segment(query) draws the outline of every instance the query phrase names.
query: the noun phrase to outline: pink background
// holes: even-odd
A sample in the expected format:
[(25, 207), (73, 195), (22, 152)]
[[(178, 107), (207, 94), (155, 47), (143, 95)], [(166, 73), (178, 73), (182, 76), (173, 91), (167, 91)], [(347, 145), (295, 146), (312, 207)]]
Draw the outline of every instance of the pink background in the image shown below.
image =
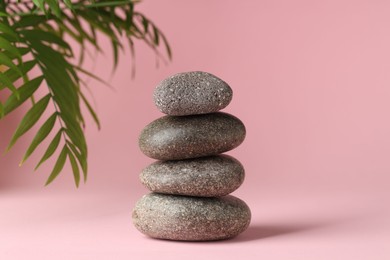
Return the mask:
[[(52, 165), (47, 165), (37, 172), (31, 172), (39, 156), (32, 157), (21, 169), (17, 165), (34, 133), (22, 139), (8, 155), (0, 158), (0, 259), (161, 259), (290, 259), (389, 259), (390, 255), (390, 38), (390, 2), (385, 0), (347, 1), (276, 0), (246, 1), (215, 1), (146, 0), (138, 7), (155, 21), (168, 37), (174, 52), (173, 63), (156, 68), (154, 53), (141, 44), (137, 44), (137, 74), (134, 81), (130, 76), (130, 55), (123, 56), (117, 72), (111, 77), (112, 62), (110, 52), (85, 66), (110, 81), (115, 92), (91, 80), (91, 86), (103, 127), (99, 133), (90, 122), (87, 128), (90, 156), (89, 181), (76, 190), (69, 167), (50, 187), (42, 188)], [(246, 169), (246, 182), (234, 194), (246, 201), (252, 209), (253, 217), (251, 227), (235, 240), (210, 243), (183, 243), (147, 239), (132, 226), (130, 212), (137, 199), (148, 191), (137, 181), (140, 170), (152, 161), (138, 151), (137, 136), (146, 124), (162, 115), (154, 106), (151, 98), (154, 87), (159, 81), (172, 74), (191, 70), (209, 71), (227, 81), (234, 90), (233, 102), (225, 111), (240, 117), (247, 127), (247, 138), (241, 146), (230, 153), (241, 161)], [(0, 151), (4, 149), (23, 113), (19, 111), (0, 123)]]

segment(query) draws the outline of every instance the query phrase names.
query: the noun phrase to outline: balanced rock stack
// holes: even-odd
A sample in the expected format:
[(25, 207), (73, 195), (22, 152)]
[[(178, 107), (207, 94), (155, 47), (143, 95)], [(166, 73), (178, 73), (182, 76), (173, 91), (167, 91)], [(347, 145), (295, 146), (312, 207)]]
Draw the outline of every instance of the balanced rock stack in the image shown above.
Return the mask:
[(162, 81), (156, 88), (154, 94), (154, 101), (159, 110), (167, 115), (152, 122), (143, 129), (139, 139), (139, 146), (143, 153), (151, 158), (159, 160), (145, 168), (140, 175), (141, 182), (153, 193), (145, 195), (137, 202), (132, 215), (134, 224), (139, 231), (153, 238), (176, 240), (199, 241), (227, 239), (236, 236), (249, 226), (251, 215), (249, 207), (241, 200), (229, 194), (234, 191), (244, 182), (244, 169), (240, 162), (230, 156), (219, 154), (236, 148), (243, 142), (246, 132), (245, 127), (239, 119), (227, 113), (218, 112), (229, 104), (232, 98), (232, 91), (228, 84), (211, 74), (204, 72), (188, 72), (174, 75)]

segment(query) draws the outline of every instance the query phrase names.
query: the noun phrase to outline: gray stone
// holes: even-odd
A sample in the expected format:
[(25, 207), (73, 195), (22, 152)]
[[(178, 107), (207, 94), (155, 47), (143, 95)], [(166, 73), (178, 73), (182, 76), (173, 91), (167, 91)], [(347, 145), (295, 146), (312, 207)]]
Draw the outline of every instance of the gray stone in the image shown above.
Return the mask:
[(213, 197), (224, 196), (236, 190), (244, 182), (244, 169), (239, 161), (230, 156), (223, 155), (218, 156), (202, 157), (201, 158), (173, 161), (158, 161), (145, 168), (140, 175), (141, 181), (149, 190), (160, 193), (182, 195), (208, 197)]
[(249, 207), (242, 200), (230, 195), (224, 197), (214, 198), (207, 198), (169, 195), (163, 194), (151, 193), (142, 197), (137, 203), (132, 213), (133, 222), (137, 229), (146, 235), (155, 238), (173, 240), (200, 241), (217, 240), (231, 238), (243, 232), (249, 225), (251, 217), (251, 213)]
[(202, 114), (216, 112), (226, 107), (230, 103), (233, 94), (232, 90), (228, 84), (214, 75), (204, 72), (196, 71), (192, 72), (180, 73), (172, 76), (162, 81), (156, 88), (153, 95), (155, 104), (160, 111), (169, 115), (183, 115)]
[(142, 152), (149, 157), (160, 160), (178, 160), (213, 155), (225, 152), (235, 148), (243, 142), (246, 132), (245, 127), (239, 119), (226, 113), (219, 112), (210, 114), (186, 116), (164, 116), (154, 121), (145, 127), (141, 133), (139, 140), (139, 145)]

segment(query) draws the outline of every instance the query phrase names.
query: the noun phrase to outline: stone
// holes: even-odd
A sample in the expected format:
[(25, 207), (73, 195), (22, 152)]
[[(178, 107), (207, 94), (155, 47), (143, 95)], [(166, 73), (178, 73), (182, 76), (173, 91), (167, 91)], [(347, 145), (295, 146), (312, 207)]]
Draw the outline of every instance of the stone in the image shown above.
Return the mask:
[(251, 213), (249, 207), (242, 200), (230, 195), (224, 197), (212, 198), (207, 198), (183, 196), (178, 196), (154, 193), (151, 193), (144, 196), (137, 202), (132, 214), (133, 223), (138, 230), (148, 236), (155, 238), (171, 240), (196, 241), (205, 241), (226, 239), (234, 237), (244, 231), (249, 225), (251, 217)]
[(245, 138), (246, 132), (244, 124), (237, 118), (227, 113), (218, 112), (209, 114), (186, 116), (164, 116), (152, 122), (142, 130), (139, 140), (139, 146), (142, 152), (149, 157), (160, 160), (179, 160), (214, 155), (232, 150), (241, 144)]
[(230, 156), (223, 155), (218, 156), (202, 157), (201, 158), (173, 161), (158, 161), (145, 168), (140, 175), (140, 180), (149, 190), (160, 193), (192, 196), (211, 197), (225, 196), (236, 190), (244, 182), (244, 169), (241, 163), (237, 160)]
[(216, 112), (226, 107), (231, 102), (233, 93), (231, 88), (227, 83), (215, 76), (209, 73), (197, 71), (176, 74), (162, 81), (156, 88), (153, 96), (155, 104), (160, 111), (166, 114), (179, 116), (184, 115), (202, 114)]

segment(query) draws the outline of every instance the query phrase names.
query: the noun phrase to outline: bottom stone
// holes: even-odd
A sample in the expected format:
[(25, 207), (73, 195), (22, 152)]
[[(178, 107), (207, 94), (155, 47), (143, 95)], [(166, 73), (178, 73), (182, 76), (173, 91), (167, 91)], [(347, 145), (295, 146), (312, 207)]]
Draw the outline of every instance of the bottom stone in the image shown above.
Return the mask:
[(197, 241), (218, 240), (232, 238), (245, 230), (249, 225), (251, 217), (251, 213), (249, 208), (245, 202), (231, 195), (215, 198), (192, 197), (150, 193), (142, 197), (137, 203), (132, 213), (133, 222), (137, 229), (146, 235), (155, 238), (173, 240)]

